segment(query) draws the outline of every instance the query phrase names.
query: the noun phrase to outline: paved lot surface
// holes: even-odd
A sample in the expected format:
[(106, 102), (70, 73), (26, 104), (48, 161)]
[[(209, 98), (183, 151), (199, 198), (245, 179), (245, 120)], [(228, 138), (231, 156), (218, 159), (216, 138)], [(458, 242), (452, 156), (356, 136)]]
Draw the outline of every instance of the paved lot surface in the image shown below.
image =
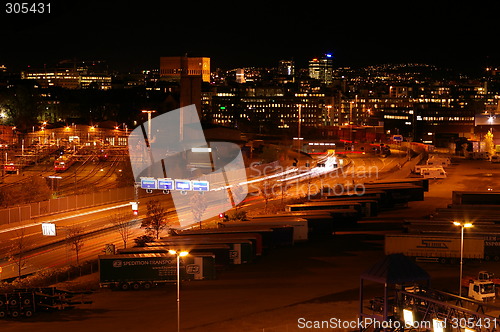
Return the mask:
[[(250, 331), (301, 331), (299, 322), (336, 319), (352, 320), (357, 318), (359, 310), (359, 288), (360, 274), (383, 257), (383, 235), (388, 232), (399, 232), (402, 219), (428, 216), (435, 208), (446, 207), (451, 201), (451, 190), (481, 190), (489, 186), (500, 189), (500, 165), (493, 165), (485, 161), (463, 161), (448, 168), (448, 179), (433, 181), (424, 202), (411, 202), (408, 207), (386, 212), (375, 218), (363, 221), (356, 230), (340, 233), (329, 239), (272, 250), (254, 264), (238, 266), (220, 272), (217, 280), (183, 283), (181, 293), (181, 310), (182, 331), (200, 332), (205, 331)], [(0, 332), (49, 331), (176, 331), (176, 289), (174, 285), (148, 291), (126, 292), (98, 291), (92, 295), (93, 304), (80, 306), (76, 309), (52, 314), (40, 314), (32, 319), (18, 321), (2, 320)], [(432, 284), (435, 288), (457, 291), (452, 285), (458, 284), (458, 265), (441, 265), (429, 263), (421, 265), (432, 275)], [(486, 269), (500, 274), (500, 268), (493, 263), (480, 265), (476, 263), (464, 266), (465, 273)], [(365, 290), (367, 299), (375, 295), (380, 295), (380, 284), (367, 284)]]

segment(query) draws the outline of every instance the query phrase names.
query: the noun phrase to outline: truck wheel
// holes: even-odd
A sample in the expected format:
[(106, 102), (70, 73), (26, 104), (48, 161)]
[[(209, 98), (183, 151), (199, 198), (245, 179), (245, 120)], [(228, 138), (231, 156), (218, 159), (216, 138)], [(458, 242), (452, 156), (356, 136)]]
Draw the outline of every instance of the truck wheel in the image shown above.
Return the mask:
[(4, 318), (6, 314), (5, 313), (4, 311), (0, 311), (0, 318)]
[(1, 307), (5, 304), (4, 301), (0, 300), (0, 307)]
[(147, 290), (152, 288), (152, 287), (151, 283), (147, 282), (145, 284), (144, 282), (143, 288)]
[(124, 283), (120, 284), (120, 288), (122, 291), (126, 291), (129, 290), (130, 286), (128, 283)]
[(24, 316), (28, 318), (33, 316), (33, 311), (29, 310), (27, 310), (26, 312), (25, 310)]
[(484, 259), (485, 259), (486, 262), (491, 261), (491, 257), (488, 255), (486, 255)]
[(26, 299), (23, 300), (23, 304), (26, 305), (30, 305), (31, 303), (31, 299), (26, 298)]
[(11, 317), (16, 318), (19, 316), (19, 312), (17, 311), (12, 311), (11, 313)]
[(139, 290), (140, 288), (140, 284), (138, 283), (133, 283), (132, 285), (132, 289), (135, 290)]
[(500, 256), (496, 255), (495, 255), (493, 259), (494, 259), (495, 263), (496, 262), (500, 261)]
[(440, 258), (439, 261), (441, 264), (446, 264), (447, 263), (447, 259), (445, 258)]
[(9, 301), (9, 305), (12, 306), (17, 306), (18, 302), (17, 299), (12, 299), (10, 300)]

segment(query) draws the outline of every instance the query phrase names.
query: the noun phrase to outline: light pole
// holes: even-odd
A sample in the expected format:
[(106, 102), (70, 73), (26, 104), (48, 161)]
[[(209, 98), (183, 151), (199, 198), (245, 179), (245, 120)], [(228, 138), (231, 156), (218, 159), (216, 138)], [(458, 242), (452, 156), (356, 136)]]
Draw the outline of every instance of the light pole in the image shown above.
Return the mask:
[(177, 331), (180, 332), (180, 257), (182, 257), (186, 256), (190, 253), (186, 251), (182, 251), (170, 250), (168, 252), (173, 255), (176, 255), (177, 265)]
[(461, 223), (457, 221), (455, 221), (452, 223), (456, 226), (462, 227), (461, 228), (461, 238), (460, 259), (460, 269), (459, 290), (459, 295), (461, 298), (462, 294), (462, 285), (463, 265), (463, 258), (464, 238), (464, 229), (473, 227), (472, 223)]
[(142, 110), (142, 113), (147, 113), (148, 115), (148, 140), (150, 143), (151, 139), (151, 114), (157, 112), (154, 110)]

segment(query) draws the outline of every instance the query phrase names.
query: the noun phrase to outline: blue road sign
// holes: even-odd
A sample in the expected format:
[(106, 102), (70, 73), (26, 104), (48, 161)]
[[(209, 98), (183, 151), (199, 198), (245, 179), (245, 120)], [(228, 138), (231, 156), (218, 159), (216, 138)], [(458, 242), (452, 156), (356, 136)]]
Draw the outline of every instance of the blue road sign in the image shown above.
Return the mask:
[(209, 182), (207, 181), (191, 181), (192, 185), (192, 190), (195, 191), (209, 191)]
[(163, 178), (159, 178), (157, 179), (158, 185), (158, 189), (163, 190), (173, 190), (174, 188), (174, 180), (170, 179)]
[(157, 184), (157, 179), (153, 178), (141, 178), (141, 189), (157, 189), (158, 183)]
[(176, 190), (180, 190), (184, 191), (191, 190), (191, 181), (189, 180), (185, 180), (175, 179), (175, 188)]

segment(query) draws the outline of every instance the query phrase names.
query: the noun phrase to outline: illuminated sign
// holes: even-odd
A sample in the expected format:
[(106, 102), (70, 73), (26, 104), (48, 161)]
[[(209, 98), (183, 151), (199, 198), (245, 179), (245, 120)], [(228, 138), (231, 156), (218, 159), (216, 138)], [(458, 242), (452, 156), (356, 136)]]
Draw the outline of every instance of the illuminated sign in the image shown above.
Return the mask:
[(56, 236), (56, 225), (53, 223), (42, 223), (42, 235), (47, 236)]
[(184, 180), (176, 179), (175, 182), (175, 189), (178, 190), (186, 191), (187, 190), (191, 190), (191, 181), (189, 180)]
[(207, 181), (191, 181), (192, 185), (192, 190), (195, 191), (209, 191), (209, 182)]
[(156, 189), (165, 190), (173, 190), (174, 188), (174, 180), (165, 178), (158, 178), (157, 181), (158, 188)]
[(157, 179), (153, 178), (141, 178), (141, 189), (157, 189), (158, 183), (157, 184)]

